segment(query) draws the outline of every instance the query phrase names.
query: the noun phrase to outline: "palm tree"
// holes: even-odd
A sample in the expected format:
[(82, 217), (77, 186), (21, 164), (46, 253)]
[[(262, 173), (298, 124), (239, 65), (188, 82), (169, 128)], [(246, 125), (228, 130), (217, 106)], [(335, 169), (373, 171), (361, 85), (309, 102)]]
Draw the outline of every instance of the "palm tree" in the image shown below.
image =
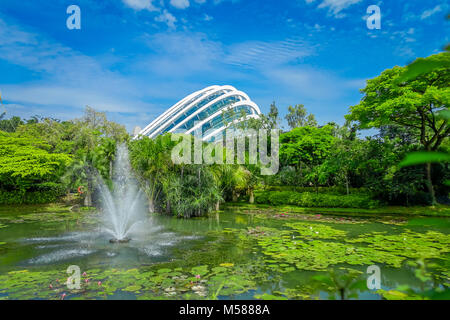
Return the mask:
[(155, 212), (156, 202), (163, 188), (164, 183), (166, 183), (170, 180), (169, 173), (170, 169), (173, 165), (170, 154), (172, 148), (174, 144), (171, 139), (170, 135), (162, 135), (164, 136), (159, 136), (154, 139), (143, 137), (130, 143), (130, 157), (132, 166), (138, 174), (139, 180), (142, 187), (148, 198), (148, 206), (150, 212)]
[(116, 149), (116, 141), (111, 138), (103, 138), (97, 152), (97, 157), (98, 157), (97, 161), (102, 164), (108, 166), (108, 175), (109, 179), (112, 179), (113, 175), (113, 164), (115, 159)]
[[(243, 191), (247, 188), (249, 177), (249, 172), (244, 167), (240, 165), (222, 164), (218, 164), (212, 167), (214, 177), (218, 185), (221, 192), (222, 198), (225, 200), (232, 200), (233, 202), (237, 201), (239, 193)], [(220, 209), (219, 208), (219, 203), (216, 204), (216, 210)]]

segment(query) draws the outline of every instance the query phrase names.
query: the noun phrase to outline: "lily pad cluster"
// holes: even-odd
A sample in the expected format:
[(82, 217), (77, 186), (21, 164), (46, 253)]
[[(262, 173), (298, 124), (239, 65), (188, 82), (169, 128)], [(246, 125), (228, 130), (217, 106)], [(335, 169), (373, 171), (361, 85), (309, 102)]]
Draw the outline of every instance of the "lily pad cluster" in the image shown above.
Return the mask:
[(450, 246), (450, 236), (436, 231), (429, 231), (425, 233), (420, 233), (409, 230), (395, 234), (388, 234), (376, 232), (361, 235), (355, 238), (350, 238), (346, 231), (340, 230), (324, 224), (301, 222), (291, 222), (283, 224), (286, 229), (281, 229), (265, 227), (250, 228), (244, 232), (235, 230), (239, 233), (255, 240), (266, 258), (267, 267), (283, 272), (292, 271), (294, 267), (300, 270), (323, 271), (332, 266), (344, 264), (351, 265), (361, 265), (382, 264), (399, 268), (406, 259), (429, 258), (447, 259)]
[(114, 268), (105, 270), (96, 269), (88, 270), (82, 274), (79, 289), (68, 289), (66, 283), (68, 275), (63, 272), (51, 270), (47, 271), (19, 270), (0, 275), (0, 281), (3, 285), (0, 289), (0, 296), (4, 299), (106, 299), (121, 292), (131, 294), (138, 299), (200, 299), (204, 298), (215, 299), (222, 295), (231, 296), (256, 289), (256, 283), (252, 275), (253, 271), (250, 266), (236, 266), (232, 263), (224, 263), (213, 268), (206, 265), (194, 267), (189, 270), (181, 268), (159, 268), (155, 267), (123, 270)]

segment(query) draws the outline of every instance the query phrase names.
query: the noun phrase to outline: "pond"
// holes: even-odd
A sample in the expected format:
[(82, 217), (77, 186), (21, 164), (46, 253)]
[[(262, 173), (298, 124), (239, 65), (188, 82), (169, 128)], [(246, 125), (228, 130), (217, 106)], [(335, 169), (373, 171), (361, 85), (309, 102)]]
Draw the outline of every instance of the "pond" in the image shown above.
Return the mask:
[[(286, 213), (275, 214), (239, 212), (228, 210), (203, 218), (182, 219), (152, 214), (143, 224), (143, 235), (126, 243), (109, 243), (109, 237), (101, 233), (98, 226), (100, 213), (93, 211), (71, 212), (68, 208), (56, 207), (37, 210), (33, 207), (0, 210), (0, 299), (320, 299), (341, 298), (339, 287), (345, 286), (344, 297), (354, 299), (409, 298), (429, 287), (440, 289), (450, 286), (450, 249), (449, 220), (444, 218), (424, 219), (425, 225), (418, 219), (378, 219), (312, 214), (294, 217)], [(367, 288), (367, 268), (372, 265), (379, 266), (381, 290)], [(73, 264), (80, 268), (80, 289), (68, 289), (66, 281), (69, 276), (66, 269)]]

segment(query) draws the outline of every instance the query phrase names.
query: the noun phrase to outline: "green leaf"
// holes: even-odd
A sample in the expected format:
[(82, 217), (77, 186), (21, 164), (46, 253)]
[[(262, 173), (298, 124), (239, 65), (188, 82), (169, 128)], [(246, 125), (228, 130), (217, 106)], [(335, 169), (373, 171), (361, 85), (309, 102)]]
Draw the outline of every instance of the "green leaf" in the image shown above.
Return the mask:
[(426, 73), (430, 72), (437, 68), (450, 67), (449, 61), (433, 60), (419, 58), (408, 66), (403, 74), (396, 80), (401, 83), (401, 82), (405, 82), (414, 79), (419, 76)]
[(437, 117), (438, 118), (444, 119), (445, 120), (449, 120), (450, 118), (450, 110), (448, 109), (444, 109), (446, 110), (442, 110), (438, 112)]
[(450, 161), (450, 155), (446, 153), (440, 152), (434, 152), (418, 151), (420, 152), (415, 152), (409, 153), (406, 157), (398, 166), (403, 167), (415, 165), (427, 163), (441, 162), (445, 162)]

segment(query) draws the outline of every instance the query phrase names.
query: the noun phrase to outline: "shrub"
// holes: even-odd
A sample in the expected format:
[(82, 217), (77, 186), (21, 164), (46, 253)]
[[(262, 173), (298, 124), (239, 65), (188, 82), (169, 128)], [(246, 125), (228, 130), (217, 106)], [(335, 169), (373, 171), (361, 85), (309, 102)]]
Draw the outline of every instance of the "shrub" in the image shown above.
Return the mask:
[(58, 200), (64, 193), (64, 189), (62, 185), (56, 183), (48, 182), (33, 186), (33, 189), (25, 190), (11, 190), (13, 191), (0, 190), (0, 204), (40, 204), (54, 202)]
[[(340, 195), (338, 194), (346, 195), (347, 191), (345, 187), (340, 186), (324, 187), (304, 187), (289, 185), (282, 186), (266, 186), (261, 190), (272, 191), (292, 191), (304, 193), (304, 192), (317, 193), (333, 194)], [(360, 193), (367, 194), (367, 190), (364, 188), (349, 188), (350, 194)]]
[(261, 204), (269, 204), (277, 206), (280, 205), (293, 205), (303, 207), (324, 207), (347, 208), (374, 208), (380, 206), (379, 201), (371, 199), (369, 195), (360, 193), (358, 194), (343, 195), (305, 192), (283, 191), (259, 191), (255, 193), (255, 202)]
[(261, 204), (265, 204), (269, 203), (269, 197), (271, 193), (266, 191), (255, 191), (255, 203)]

